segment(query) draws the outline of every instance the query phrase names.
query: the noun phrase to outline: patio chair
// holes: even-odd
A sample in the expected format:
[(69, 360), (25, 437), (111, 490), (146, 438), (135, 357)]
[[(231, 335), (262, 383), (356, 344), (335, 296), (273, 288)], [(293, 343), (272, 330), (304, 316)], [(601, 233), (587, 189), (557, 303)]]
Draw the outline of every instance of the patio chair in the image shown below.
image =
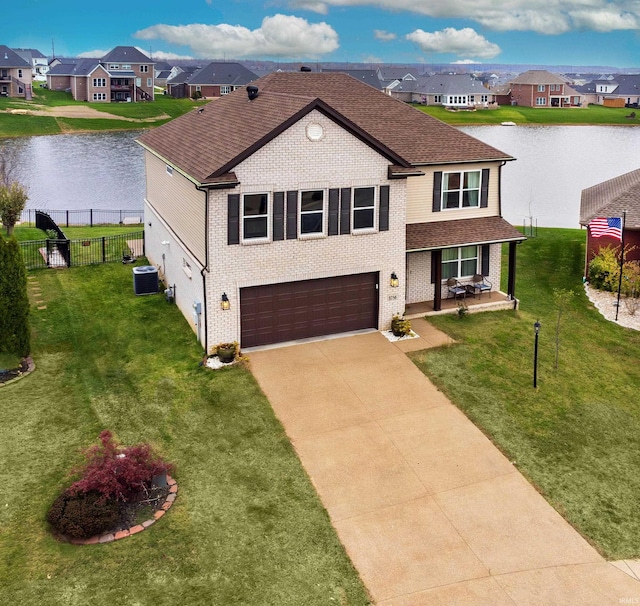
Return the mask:
[(471, 286), (475, 295), (477, 293), (481, 296), (483, 292), (488, 291), (490, 294), (492, 290), (492, 285), (490, 281), (485, 277), (480, 274), (475, 274), (472, 279)]
[(446, 283), (448, 291), (448, 297), (451, 297), (455, 298), (459, 297), (466, 298), (466, 289), (457, 279), (453, 278), (449, 278)]

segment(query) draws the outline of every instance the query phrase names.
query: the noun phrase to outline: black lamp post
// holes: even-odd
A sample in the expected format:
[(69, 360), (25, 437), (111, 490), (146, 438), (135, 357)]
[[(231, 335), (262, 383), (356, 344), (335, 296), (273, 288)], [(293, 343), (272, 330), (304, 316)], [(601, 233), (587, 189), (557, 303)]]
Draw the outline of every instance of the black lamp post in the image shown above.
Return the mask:
[(534, 346), (534, 363), (533, 386), (535, 388), (537, 388), (537, 379), (538, 357), (538, 345), (539, 333), (541, 326), (541, 324), (538, 319), (534, 324), (535, 339)]

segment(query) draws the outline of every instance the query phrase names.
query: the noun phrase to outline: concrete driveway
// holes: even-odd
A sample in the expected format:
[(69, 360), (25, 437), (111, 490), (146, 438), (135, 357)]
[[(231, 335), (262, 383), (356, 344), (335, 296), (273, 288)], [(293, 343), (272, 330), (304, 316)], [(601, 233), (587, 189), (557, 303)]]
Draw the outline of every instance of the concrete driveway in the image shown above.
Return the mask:
[(453, 605), (520, 606), (640, 604), (640, 582), (604, 560), (539, 494), (485, 436), (416, 368), (403, 352), (446, 344), (450, 339), (423, 320), (413, 320), (413, 327), (422, 338), (392, 344), (379, 332), (252, 352), (251, 369), (280, 419), (331, 518), (334, 527), (376, 604), (383, 606)]

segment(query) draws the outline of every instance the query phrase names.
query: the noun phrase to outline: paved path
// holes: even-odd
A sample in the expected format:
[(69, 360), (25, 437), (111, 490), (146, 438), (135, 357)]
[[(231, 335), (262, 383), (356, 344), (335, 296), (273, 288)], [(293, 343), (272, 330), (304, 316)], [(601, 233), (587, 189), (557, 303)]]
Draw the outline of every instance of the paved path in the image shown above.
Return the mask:
[(447, 343), (449, 338), (421, 319), (411, 323), (421, 338), (393, 344), (378, 332), (250, 353), (251, 367), (284, 427), (327, 510), (341, 540), (376, 604), (383, 606), (455, 605), (522, 606), (640, 604), (640, 582), (605, 561), (536, 491), (486, 437), (419, 371), (403, 352)]

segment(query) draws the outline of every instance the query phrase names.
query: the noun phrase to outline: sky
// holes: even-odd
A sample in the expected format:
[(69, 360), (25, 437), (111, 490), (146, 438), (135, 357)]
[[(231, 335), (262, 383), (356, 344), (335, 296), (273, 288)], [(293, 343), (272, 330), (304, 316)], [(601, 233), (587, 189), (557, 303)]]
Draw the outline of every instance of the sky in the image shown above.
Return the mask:
[(281, 61), (423, 64), (459, 63), (464, 64), (522, 64), (580, 66), (640, 67), (640, 0), (180, 0), (111, 0), (106, 4), (81, 0), (23, 0), (7, 2), (3, 9), (4, 34), (0, 42), (12, 48), (35, 48), (48, 56), (77, 56), (100, 57), (116, 46), (137, 46), (156, 60), (186, 59), (257, 59)]

